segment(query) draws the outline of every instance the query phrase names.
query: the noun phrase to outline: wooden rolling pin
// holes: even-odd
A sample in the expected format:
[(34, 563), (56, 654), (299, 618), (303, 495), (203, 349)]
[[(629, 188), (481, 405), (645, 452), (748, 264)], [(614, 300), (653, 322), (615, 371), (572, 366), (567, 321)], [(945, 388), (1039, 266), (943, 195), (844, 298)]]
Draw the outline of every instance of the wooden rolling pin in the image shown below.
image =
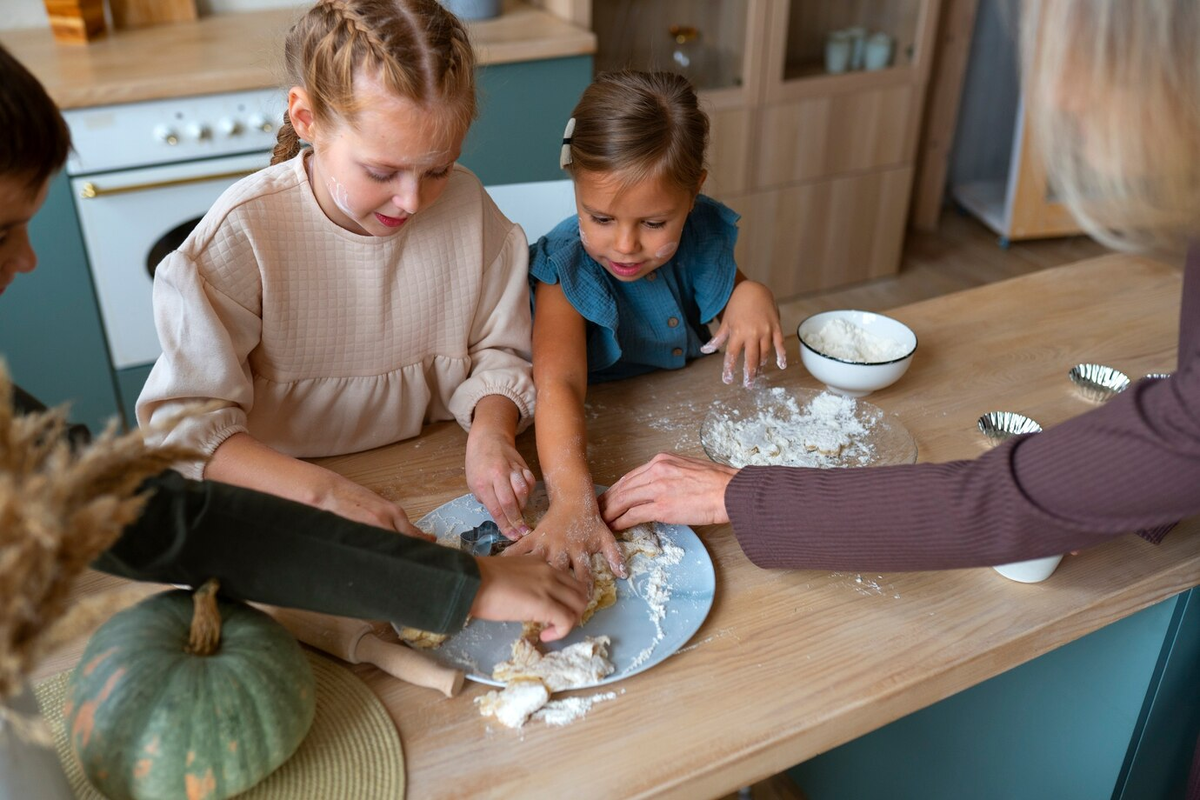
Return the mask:
[(441, 664), (404, 645), (387, 642), (375, 635), (375, 628), (371, 623), (356, 619), (329, 615), (307, 611), (255, 604), (278, 621), (300, 641), (353, 664), (368, 663), (399, 679), (420, 686), (439, 690), (448, 697), (453, 697), (461, 690), (464, 680), (464, 672)]

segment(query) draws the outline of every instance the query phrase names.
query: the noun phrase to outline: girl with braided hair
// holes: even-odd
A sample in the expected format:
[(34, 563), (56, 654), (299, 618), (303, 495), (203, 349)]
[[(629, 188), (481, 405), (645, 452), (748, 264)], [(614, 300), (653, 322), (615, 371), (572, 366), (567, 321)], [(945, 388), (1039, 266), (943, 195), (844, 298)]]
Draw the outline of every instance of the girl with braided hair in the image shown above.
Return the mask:
[(513, 443), (517, 429), (531, 419), (535, 397), (529, 360), (531, 325), (526, 279), (528, 252), (523, 231), (501, 214), (472, 173), (455, 163), (476, 109), (473, 52), (464, 26), (434, 0), (323, 0), (308, 10), (287, 36), (288, 107), (272, 166), (238, 182), (221, 197), (182, 246), (158, 266), (154, 289), (156, 323), (163, 350), (139, 399), (136, 413), (143, 428), (173, 417), (184, 403), (215, 399), (220, 408), (176, 424), (159, 440), (197, 448), (207, 460), (185, 466), (186, 473), (270, 492), (371, 524), (419, 536), (400, 505), (325, 469), (299, 459), (363, 451), (416, 435), (426, 423), (455, 418), (468, 433), (465, 469), (468, 485), (508, 536), (525, 532), (522, 510), (535, 479)]

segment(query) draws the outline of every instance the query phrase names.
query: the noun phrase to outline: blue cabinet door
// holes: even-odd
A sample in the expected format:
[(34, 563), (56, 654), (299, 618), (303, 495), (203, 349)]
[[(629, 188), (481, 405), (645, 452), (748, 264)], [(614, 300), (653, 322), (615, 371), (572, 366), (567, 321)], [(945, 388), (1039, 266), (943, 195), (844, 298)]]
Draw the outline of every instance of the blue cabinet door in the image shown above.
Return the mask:
[(479, 118), (472, 127), (464, 144), (460, 162), (474, 171), (484, 185), (493, 185), (562, 179), (559, 161), (563, 130), (578, 99), (592, 78), (592, 59), (589, 55), (487, 66), (478, 68)]
[(1155, 677), (1145, 699), (1139, 725), (1127, 755), (1125, 765), (1113, 796), (1114, 800), (1142, 800), (1146, 798), (1184, 798), (1200, 731), (1200, 589), (1191, 589), (1175, 601), (1175, 610), (1160, 655)]
[(71, 403), (70, 419), (86, 424), (97, 433), (109, 419), (120, 413), (108, 351), (73, 201), (65, 173), (53, 178), (45, 205), (29, 224), (30, 237), (40, 259), (36, 271), (19, 276), (0, 299), (0, 352), (7, 361), (14, 381), (49, 406)]
[[(1171, 636), (1178, 598), (1172, 598), (1124, 619), (793, 768), (790, 773), (810, 800), (842, 800), (846, 798), (886, 798), (897, 800), (1103, 800), (1118, 797), (1131, 740), (1137, 735), (1147, 691), (1153, 687), (1164, 639)], [(1158, 794), (1126, 794), (1124, 798), (1158, 798)], [(1183, 744), (1190, 749), (1195, 738)]]

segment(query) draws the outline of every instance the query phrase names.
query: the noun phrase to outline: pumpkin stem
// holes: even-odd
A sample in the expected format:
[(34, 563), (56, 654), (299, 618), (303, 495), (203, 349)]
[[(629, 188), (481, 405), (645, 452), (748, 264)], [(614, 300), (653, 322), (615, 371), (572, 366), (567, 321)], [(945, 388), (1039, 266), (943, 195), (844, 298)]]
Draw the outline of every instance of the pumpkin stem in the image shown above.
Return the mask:
[(219, 583), (217, 579), (210, 577), (193, 595), (193, 603), (194, 609), (187, 652), (201, 656), (209, 656), (219, 648), (221, 632), (221, 618), (216, 599)]

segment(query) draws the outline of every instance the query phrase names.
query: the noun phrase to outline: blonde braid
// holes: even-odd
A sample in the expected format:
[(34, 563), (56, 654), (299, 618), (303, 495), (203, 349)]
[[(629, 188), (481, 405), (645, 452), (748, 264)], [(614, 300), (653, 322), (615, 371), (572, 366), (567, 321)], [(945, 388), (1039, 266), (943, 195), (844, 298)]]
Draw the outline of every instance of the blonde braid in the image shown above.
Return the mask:
[(287, 112), (285, 110), (282, 124), (277, 133), (277, 143), (272, 153), (271, 166), (289, 160), (297, 155), (302, 148), (300, 139), (293, 127)]
[[(321, 125), (337, 119), (352, 123), (363, 107), (354, 90), (355, 81), (365, 71), (388, 91), (423, 106), (440, 119), (464, 132), (476, 114), (474, 73), (475, 59), (465, 26), (436, 0), (319, 0), (291, 29), (285, 45), (285, 61), (291, 85), (306, 89), (315, 119)], [(281, 129), (279, 156), (294, 152), (294, 131)]]
[[(367, 24), (357, 10), (344, 0), (321, 0), (319, 5), (325, 8), (338, 23), (347, 27), (349, 35), (348, 40), (349, 50), (353, 49), (355, 34), (360, 35), (364, 38), (369, 55), (377, 62), (385, 62), (387, 49), (384, 43), (379, 37), (373, 28)], [(330, 33), (335, 32), (337, 25)]]

